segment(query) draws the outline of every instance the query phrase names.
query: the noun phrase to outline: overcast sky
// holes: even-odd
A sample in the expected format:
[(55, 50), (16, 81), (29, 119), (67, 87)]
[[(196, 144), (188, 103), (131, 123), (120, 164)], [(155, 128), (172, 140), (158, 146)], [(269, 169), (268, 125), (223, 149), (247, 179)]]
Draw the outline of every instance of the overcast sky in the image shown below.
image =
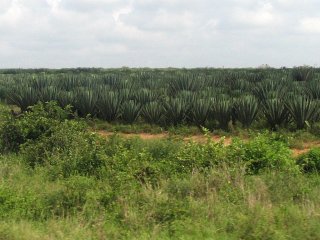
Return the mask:
[(71, 67), (119, 67), (124, 66), (137, 67), (255, 67), (265, 63), (275, 67), (304, 65), (320, 66), (320, 0), (151, 0), (0, 0), (0, 68), (14, 67), (31, 68), (48, 67), (52, 68)]

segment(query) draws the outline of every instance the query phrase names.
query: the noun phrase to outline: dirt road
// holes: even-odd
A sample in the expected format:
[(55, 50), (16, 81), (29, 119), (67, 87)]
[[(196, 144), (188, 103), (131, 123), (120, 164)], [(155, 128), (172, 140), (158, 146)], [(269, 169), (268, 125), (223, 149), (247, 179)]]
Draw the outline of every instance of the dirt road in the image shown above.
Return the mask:
[[(144, 140), (152, 140), (169, 138), (171, 134), (165, 133), (156, 134), (144, 133), (117, 133), (121, 136), (125, 138), (133, 138), (138, 137)], [(320, 141), (310, 141), (308, 142), (304, 142), (301, 147), (297, 148), (292, 148), (293, 154), (296, 157), (309, 151), (311, 148), (316, 147), (320, 147)], [(181, 138), (186, 141), (193, 141), (201, 143), (205, 143), (207, 141), (207, 137), (203, 135), (192, 135), (194, 136), (180, 137)], [(107, 137), (113, 135), (114, 133), (106, 131), (101, 130), (97, 132), (102, 136)], [(218, 142), (220, 141), (222, 136), (214, 135), (210, 137), (214, 142)], [(233, 138), (229, 137), (225, 137), (224, 142), (226, 146), (231, 144)]]

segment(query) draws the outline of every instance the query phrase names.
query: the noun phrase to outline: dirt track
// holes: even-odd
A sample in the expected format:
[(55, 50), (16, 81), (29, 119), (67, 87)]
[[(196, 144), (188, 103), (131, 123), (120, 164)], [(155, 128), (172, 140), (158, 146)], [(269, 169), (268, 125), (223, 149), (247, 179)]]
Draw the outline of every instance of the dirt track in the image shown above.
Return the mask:
[[(138, 137), (144, 140), (152, 140), (169, 138), (170, 136), (170, 134), (166, 133), (155, 134), (143, 133), (117, 133), (121, 136), (125, 138), (131, 138)], [(193, 141), (201, 143), (205, 143), (207, 141), (207, 137), (206, 137), (203, 135), (192, 135), (194, 136), (182, 137), (181, 138), (186, 141)], [(99, 135), (107, 137), (112, 135), (115, 133), (104, 131), (98, 131)], [(215, 135), (210, 138), (215, 142), (219, 142), (221, 140), (221, 136), (220, 136)], [(232, 141), (231, 137), (226, 137), (224, 140), (224, 144), (226, 145), (230, 145)]]
[[(167, 133), (153, 134), (147, 133), (117, 133), (121, 136), (125, 138), (133, 138), (138, 137), (144, 140), (149, 140), (164, 139), (169, 137), (171, 136)], [(306, 142), (304, 143), (302, 148), (292, 148), (293, 154), (295, 157), (305, 153), (309, 151), (312, 147), (320, 147), (320, 141), (309, 141), (311, 142)], [(192, 140), (193, 141), (201, 143), (205, 143), (208, 139), (203, 135), (192, 135), (194, 136), (183, 137), (182, 136), (183, 140), (188, 141)], [(107, 137), (113, 135), (114, 133), (101, 130), (97, 132), (102, 136), (103, 136)], [(226, 146), (231, 144), (233, 138), (229, 137), (225, 137), (224, 142)], [(221, 136), (215, 135), (210, 137), (214, 142), (218, 142), (221, 140)]]

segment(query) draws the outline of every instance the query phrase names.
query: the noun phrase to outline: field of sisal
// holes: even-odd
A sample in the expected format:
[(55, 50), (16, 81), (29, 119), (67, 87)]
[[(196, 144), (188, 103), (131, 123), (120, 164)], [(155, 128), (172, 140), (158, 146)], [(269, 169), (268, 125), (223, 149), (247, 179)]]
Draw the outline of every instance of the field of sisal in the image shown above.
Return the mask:
[(128, 69), (0, 70), (0, 175), (0, 240), (59, 239), (277, 239), (320, 239), (320, 153), (319, 70), (304, 67), (292, 69)]

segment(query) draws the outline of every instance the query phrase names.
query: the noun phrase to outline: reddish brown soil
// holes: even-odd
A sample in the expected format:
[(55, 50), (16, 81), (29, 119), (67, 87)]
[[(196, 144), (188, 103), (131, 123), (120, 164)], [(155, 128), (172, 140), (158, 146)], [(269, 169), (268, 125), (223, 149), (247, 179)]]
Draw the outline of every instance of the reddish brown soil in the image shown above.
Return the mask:
[(316, 147), (320, 147), (320, 141), (312, 141), (304, 143), (302, 148), (296, 149), (298, 148), (293, 148), (292, 151), (293, 151), (293, 155), (296, 157), (307, 152), (312, 148)]
[[(169, 138), (171, 136), (167, 133), (154, 134), (146, 133), (117, 133), (121, 136), (125, 138), (133, 138), (138, 137), (144, 140), (152, 140)], [(313, 147), (320, 147), (320, 141), (310, 141), (312, 142), (308, 142), (304, 143), (302, 147), (298, 149), (299, 148), (292, 148), (294, 158), (295, 157), (296, 157), (307, 152)], [(207, 141), (207, 137), (203, 135), (194, 135), (192, 136), (185, 137), (181, 137), (183, 140), (188, 141), (192, 141), (200, 143), (204, 143)], [(114, 133), (101, 130), (97, 132), (102, 136), (108, 137), (109, 136), (113, 135)], [(230, 137), (225, 137), (224, 140), (224, 144), (227, 146), (231, 144), (232, 142), (232, 138)], [(222, 136), (214, 135), (210, 137), (214, 142), (218, 142), (221, 140)]]
[[(133, 138), (138, 137), (144, 140), (149, 140), (162, 139), (169, 138), (171, 134), (165, 133), (156, 134), (144, 133), (117, 133), (121, 136), (125, 138)], [(192, 136), (185, 137), (181, 137), (183, 140), (188, 141), (192, 141), (200, 143), (204, 143), (207, 141), (207, 137), (203, 135), (194, 135)], [(98, 131), (99, 135), (107, 137), (113, 135), (114, 133), (101, 130), (102, 131)], [(220, 136), (214, 135), (216, 136), (211, 136), (211, 138), (214, 142), (218, 142), (220, 141), (222, 137)], [(224, 142), (225, 145), (230, 145), (232, 141), (233, 140), (229, 137), (225, 137)]]
[[(144, 140), (162, 139), (168, 137), (169, 135), (164, 133), (158, 134), (138, 133), (140, 134), (130, 133), (116, 133), (119, 135), (125, 138), (133, 138), (138, 137)], [(97, 132), (102, 136), (108, 137), (114, 134), (114, 133), (101, 130)]]

